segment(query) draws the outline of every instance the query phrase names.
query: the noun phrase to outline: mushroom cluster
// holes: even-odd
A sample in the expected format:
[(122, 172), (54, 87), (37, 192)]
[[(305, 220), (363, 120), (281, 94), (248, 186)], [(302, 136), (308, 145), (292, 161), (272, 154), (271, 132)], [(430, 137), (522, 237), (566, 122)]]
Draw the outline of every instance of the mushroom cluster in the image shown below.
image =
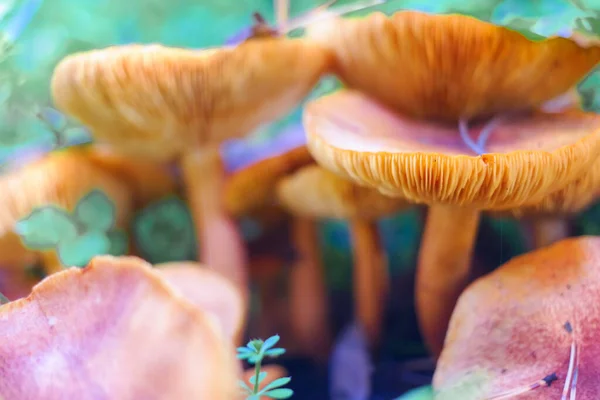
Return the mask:
[[(393, 14), (372, 13), (359, 19), (311, 13), (304, 37), (290, 38), (258, 16), (249, 36), (238, 44), (201, 50), (136, 44), (109, 47), (69, 55), (56, 66), (50, 85), (55, 107), (89, 129), (94, 142), (40, 155), (38, 159), (0, 176), (0, 290), (6, 297), (0, 307), (0, 398), (242, 399), (234, 383), (237, 377), (250, 399), (291, 397), (285, 369), (277, 365), (262, 366), (263, 359), (280, 356), (277, 336), (242, 344), (256, 332), (283, 330), (292, 351), (322, 363), (329, 358), (336, 331), (326, 272), (337, 267), (323, 262), (320, 222), (342, 220), (348, 228), (352, 257), (352, 325), (347, 332), (359, 332), (368, 356), (382, 348), (386, 309), (399, 290), (394, 287), (378, 221), (417, 206), (428, 206), (413, 285), (418, 326), (430, 355), (437, 363), (433, 385), (412, 395), (441, 399), (566, 398), (595, 399), (600, 391), (597, 336), (600, 319), (597, 282), (600, 275), (600, 238), (565, 239), (564, 218), (594, 203), (600, 193), (600, 115), (584, 111), (574, 88), (600, 61), (600, 44), (561, 37), (533, 41), (513, 30), (466, 16), (400, 11)], [(514, 260), (472, 283), (472, 258), (482, 213), (506, 215), (532, 222), (536, 250)], [(248, 137), (266, 124), (275, 122), (301, 105), (303, 126), (264, 142), (266, 149), (253, 152), (252, 161), (229, 160), (225, 146), (234, 142), (248, 147)], [(304, 102), (321, 78), (333, 74), (344, 84), (341, 90)], [(164, 207), (150, 233), (131, 225), (160, 202)], [(255, 240), (242, 228), (259, 219), (263, 231), (278, 226)], [(279, 24), (286, 26), (287, 5), (281, 1)], [(255, 300), (261, 305), (260, 323), (253, 326)], [(31, 267), (42, 268), (42, 278), (32, 275)], [(191, 223), (177, 228), (189, 213)], [(171, 241), (158, 240), (157, 232)]]

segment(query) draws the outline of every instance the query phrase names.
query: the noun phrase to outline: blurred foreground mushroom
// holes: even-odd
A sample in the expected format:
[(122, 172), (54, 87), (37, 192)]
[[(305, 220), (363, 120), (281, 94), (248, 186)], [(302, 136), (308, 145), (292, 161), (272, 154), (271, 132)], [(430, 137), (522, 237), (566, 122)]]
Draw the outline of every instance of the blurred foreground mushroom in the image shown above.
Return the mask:
[(222, 204), (223, 166), (216, 147), (224, 140), (246, 135), (262, 124), (277, 119), (295, 107), (330, 66), (332, 56), (327, 50), (304, 39), (262, 37), (246, 41), (235, 47), (195, 50), (169, 48), (158, 45), (128, 45), (72, 55), (63, 60), (56, 68), (52, 82), (52, 93), (58, 107), (90, 127), (95, 140), (109, 144), (118, 151), (135, 153), (156, 160), (180, 162), (201, 246), (202, 260), (217, 269), (243, 289), (247, 287), (244, 249), (238, 232)]
[(0, 344), (0, 369), (4, 372), (0, 384), (0, 394), (4, 400), (31, 399), (94, 399), (103, 398), (130, 400), (146, 398), (163, 399), (235, 399), (238, 391), (235, 383), (238, 372), (233, 349), (216, 322), (206, 313), (182, 297), (142, 260), (132, 257), (106, 257), (97, 257), (84, 269), (69, 269), (48, 277), (36, 286), (30, 297), (0, 306), (0, 329), (3, 339)]
[(306, 107), (305, 116), (309, 147), (316, 160), (325, 167), (359, 183), (378, 188), (387, 195), (397, 196), (430, 206), (420, 252), (415, 293), (421, 330), (432, 352), (437, 355), (441, 348), (447, 324), (455, 302), (468, 280), (472, 252), (481, 210), (499, 208), (515, 208), (523, 204), (537, 202), (582, 176), (597, 158), (600, 150), (600, 118), (595, 114), (571, 111), (559, 114), (536, 113), (528, 117), (509, 121), (498, 127), (488, 144), (491, 153), (481, 156), (467, 156), (468, 150), (454, 128), (410, 119), (387, 109), (365, 96), (353, 91), (342, 91), (311, 103)]
[[(309, 317), (301, 318), (303, 313), (325, 313), (325, 319), (327, 310), (321, 310), (306, 306), (306, 301), (312, 297), (319, 298), (325, 295), (325, 286), (317, 237), (316, 219), (323, 218), (345, 219), (349, 221), (354, 253), (354, 292), (356, 316), (363, 328), (371, 345), (377, 345), (379, 341), (389, 283), (387, 259), (381, 245), (376, 223), (377, 219), (403, 209), (407, 204), (400, 199), (385, 196), (373, 189), (358, 186), (317, 165), (312, 165), (303, 168), (281, 181), (277, 189), (278, 199), (295, 217), (295, 243), (298, 247), (299, 261), (292, 273), (290, 298), (298, 304), (291, 303), (291, 321), (306, 321)], [(298, 324), (294, 331), (307, 345), (316, 339), (317, 326)]]
[[(311, 153), (320, 164), (357, 182), (375, 187), (387, 194), (430, 205), (417, 272), (416, 297), (421, 330), (433, 354), (439, 354), (449, 317), (456, 299), (467, 282), (473, 247), (481, 209), (517, 207), (527, 202), (536, 202), (581, 176), (598, 156), (600, 120), (595, 115), (574, 111), (552, 115), (534, 111), (540, 108), (567, 107), (563, 103), (575, 86), (600, 60), (599, 46), (583, 47), (563, 37), (534, 42), (511, 30), (461, 15), (440, 15), (403, 11), (390, 16), (374, 13), (365, 18), (328, 20), (310, 28), (309, 37), (323, 43), (336, 54), (336, 72), (349, 87), (363, 91), (370, 97), (351, 91), (338, 93), (307, 106), (305, 120)], [(473, 122), (478, 139), (470, 137), (467, 122)]]
[(162, 277), (179, 291), (187, 300), (218, 320), (225, 335), (236, 345), (240, 345), (243, 338), (246, 317), (245, 312), (247, 307), (239, 289), (231, 282), (208, 267), (194, 262), (171, 262), (156, 265), (157, 270)]
[(600, 291), (600, 238), (581, 237), (564, 240), (548, 247), (517, 257), (487, 276), (478, 280), (465, 290), (458, 302), (450, 324), (444, 348), (438, 363), (434, 378), (435, 399), (462, 399), (466, 400), (495, 399), (543, 400), (566, 399), (588, 400), (597, 399), (600, 388), (598, 373), (600, 369), (600, 345), (597, 339), (600, 334), (600, 312), (598, 295)]

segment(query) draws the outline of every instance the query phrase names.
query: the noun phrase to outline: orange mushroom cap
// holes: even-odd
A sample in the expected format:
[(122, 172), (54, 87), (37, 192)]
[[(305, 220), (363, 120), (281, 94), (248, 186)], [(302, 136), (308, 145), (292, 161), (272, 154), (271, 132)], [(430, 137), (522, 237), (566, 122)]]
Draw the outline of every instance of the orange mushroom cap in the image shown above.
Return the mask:
[(89, 126), (96, 140), (117, 146), (120, 150), (164, 160), (173, 159), (188, 149), (246, 135), (261, 124), (281, 117), (299, 103), (323, 74), (329, 69), (332, 61), (331, 53), (319, 45), (304, 39), (262, 38), (245, 42), (235, 47), (199, 50), (169, 48), (158, 45), (127, 45), (71, 55), (65, 59), (56, 67), (52, 81), (52, 91), (57, 107)]
[(154, 398), (191, 399), (234, 399), (237, 392), (235, 381), (239, 371), (232, 346), (223, 337), (217, 325), (202, 311), (179, 296), (142, 260), (131, 257), (116, 258), (104, 256), (97, 257), (84, 269), (71, 268), (48, 277), (35, 287), (30, 297), (0, 306), (0, 329), (3, 339), (0, 344), (0, 368), (3, 372), (3, 378), (0, 382), (0, 394), (7, 399), (41, 399), (92, 398), (131, 399)]
[[(480, 156), (466, 156), (469, 151), (455, 128), (409, 119), (391, 111), (357, 92), (344, 90), (312, 102), (306, 106), (304, 117), (309, 150), (320, 165), (360, 184), (377, 188), (386, 194), (402, 197), (411, 201), (430, 204), (439, 203), (485, 208), (514, 207), (527, 203), (540, 201), (545, 196), (562, 188), (582, 175), (590, 168), (600, 153), (600, 117), (596, 114), (573, 110), (549, 114), (537, 112), (524, 118), (515, 118), (496, 128), (487, 145), (490, 153)], [(482, 127), (474, 127), (473, 131), (478, 131)]]
[(385, 196), (373, 188), (362, 187), (342, 178), (318, 165), (311, 165), (302, 168), (290, 176), (286, 177), (278, 184), (277, 191), (279, 202), (294, 214), (315, 218), (330, 218), (347, 219), (358, 218), (372, 220), (392, 214), (410, 205), (399, 198)]
[[(600, 388), (598, 373), (600, 369), (600, 350), (597, 339), (600, 334), (600, 238), (582, 237), (568, 239), (542, 249), (515, 258), (492, 273), (478, 280), (463, 292), (454, 311), (446, 338), (444, 349), (438, 362), (433, 383), (440, 399), (487, 399), (508, 391), (528, 386), (555, 372), (557, 379), (550, 387), (541, 387), (518, 396), (519, 400), (543, 400), (560, 399), (570, 369), (569, 364), (573, 361), (570, 377), (576, 380), (576, 398), (583, 400), (597, 399)], [(574, 344), (575, 354), (571, 359), (571, 349)]]
[(309, 28), (308, 37), (320, 42), (336, 53), (337, 73), (347, 85), (370, 95), (403, 114), (414, 118), (452, 121), (485, 117), (505, 111), (528, 109), (537, 106), (566, 92), (584, 78), (600, 60), (600, 45), (582, 46), (571, 40), (557, 37), (535, 42), (514, 31), (464, 15), (435, 15), (412, 11), (401, 11), (389, 16), (375, 12), (364, 18), (328, 19)]
[(225, 208), (234, 216), (241, 216), (260, 209), (271, 202), (275, 204), (275, 188), (280, 179), (307, 164), (314, 162), (306, 146), (300, 146), (271, 157), (256, 162), (231, 175), (226, 181), (224, 195)]

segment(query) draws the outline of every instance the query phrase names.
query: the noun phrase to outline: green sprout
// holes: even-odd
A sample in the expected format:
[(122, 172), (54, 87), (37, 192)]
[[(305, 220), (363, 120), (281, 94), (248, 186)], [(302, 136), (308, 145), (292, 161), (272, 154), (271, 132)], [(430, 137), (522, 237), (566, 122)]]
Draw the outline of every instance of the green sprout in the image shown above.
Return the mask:
[(246, 400), (258, 400), (262, 396), (274, 399), (289, 399), (293, 394), (293, 390), (283, 387), (291, 381), (290, 377), (279, 378), (268, 384), (261, 390), (259, 390), (260, 385), (266, 377), (267, 373), (261, 370), (262, 363), (265, 358), (275, 358), (285, 354), (285, 349), (273, 347), (278, 343), (280, 338), (277, 334), (265, 340), (255, 339), (250, 341), (245, 347), (239, 347), (237, 357), (241, 360), (245, 360), (250, 364), (255, 366), (255, 374), (249, 380), (249, 385), (241, 379), (238, 383), (247, 395)]
[(96, 255), (109, 254), (117, 256), (126, 254), (128, 246), (127, 235), (122, 231), (115, 228), (116, 213), (115, 206), (105, 194), (98, 190), (93, 190), (81, 199), (77, 204), (73, 213), (52, 205), (36, 208), (26, 217), (17, 222), (15, 230), (19, 235), (23, 243), (27, 248), (40, 251), (55, 250), (64, 265), (83, 267)]

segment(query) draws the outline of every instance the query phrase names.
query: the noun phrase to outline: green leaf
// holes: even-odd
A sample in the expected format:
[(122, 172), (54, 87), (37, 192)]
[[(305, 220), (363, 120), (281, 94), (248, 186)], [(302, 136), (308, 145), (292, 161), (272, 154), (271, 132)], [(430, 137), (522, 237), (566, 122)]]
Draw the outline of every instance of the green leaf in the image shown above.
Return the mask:
[(285, 354), (286, 350), (282, 348), (273, 348), (275, 349), (270, 349), (265, 352), (264, 351), (265, 356), (272, 357), (270, 358), (275, 358)]
[(263, 388), (262, 392), (264, 392), (277, 388), (287, 385), (291, 380), (291, 377), (283, 377), (275, 380), (267, 385)]
[(6, 304), (10, 302), (10, 300), (5, 296), (1, 293), (0, 294), (0, 305)]
[(69, 267), (72, 266), (82, 267), (86, 266), (93, 257), (99, 255), (108, 254), (111, 243), (105, 233), (96, 231), (92, 231), (85, 233), (71, 241), (61, 242), (58, 246), (57, 250), (59, 258), (64, 265)]
[(111, 200), (107, 197), (105, 193), (99, 190), (93, 190), (81, 199), (76, 206), (74, 213), (75, 218), (88, 230), (92, 230), (102, 232), (108, 232), (114, 224), (116, 215), (116, 210), (114, 205)]
[(177, 197), (167, 197), (147, 207), (136, 216), (133, 225), (133, 233), (136, 244), (143, 257), (153, 263), (190, 260), (196, 259), (196, 253), (197, 243), (194, 226), (187, 205)]
[[(259, 373), (258, 378), (258, 382), (259, 384), (266, 378), (267, 374), (267, 372), (263, 371)], [(256, 375), (252, 375), (249, 379), (249, 383), (252, 385), (256, 385)]]
[(279, 335), (275, 335), (265, 340), (261, 348), (261, 351), (264, 352), (270, 349), (278, 343), (280, 339), (280, 337)]
[(238, 353), (241, 354), (254, 353), (253, 349), (249, 349), (248, 347), (238, 347), (237, 350)]
[(247, 344), (247, 348), (248, 348), (253, 351), (257, 354), (260, 352), (263, 345), (263, 341), (259, 339), (252, 339), (254, 340), (250, 340)]
[(39, 116), (53, 129), (57, 131), (62, 131), (66, 126), (67, 122), (67, 118), (61, 113), (57, 110), (50, 107), (46, 107), (39, 111)]
[(110, 246), (107, 254), (115, 256), (122, 256), (127, 254), (129, 246), (128, 237), (127, 233), (121, 230), (110, 230), (106, 235), (110, 243)]
[(426, 385), (428, 386), (423, 386), (412, 390), (395, 399), (396, 400), (434, 400), (434, 393), (433, 389), (431, 385)]
[(18, 222), (15, 226), (15, 231), (20, 237), (26, 247), (35, 250), (48, 250), (54, 248), (60, 242), (73, 240), (77, 235), (77, 226), (70, 215), (64, 210), (54, 206), (47, 206), (34, 209), (31, 214)]
[(258, 354), (253, 354), (255, 355), (250, 355), (247, 360), (248, 362), (249, 363), (253, 365), (257, 363), (263, 359), (262, 355)]
[(238, 384), (246, 393), (251, 394), (253, 390), (242, 380), (238, 380)]
[(286, 388), (278, 388), (280, 389), (275, 389), (271, 391), (263, 393), (263, 395), (269, 397), (273, 399), (286, 399), (290, 398), (293, 394), (293, 390)]

